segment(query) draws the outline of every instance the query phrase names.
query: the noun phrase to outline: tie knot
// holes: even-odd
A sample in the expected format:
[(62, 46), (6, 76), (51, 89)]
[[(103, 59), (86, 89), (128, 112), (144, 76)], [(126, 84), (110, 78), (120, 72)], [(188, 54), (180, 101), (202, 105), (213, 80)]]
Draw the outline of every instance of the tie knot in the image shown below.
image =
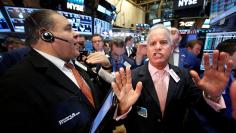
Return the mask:
[(71, 63), (65, 63), (65, 66), (70, 69), (73, 69), (74, 67), (75, 66)]

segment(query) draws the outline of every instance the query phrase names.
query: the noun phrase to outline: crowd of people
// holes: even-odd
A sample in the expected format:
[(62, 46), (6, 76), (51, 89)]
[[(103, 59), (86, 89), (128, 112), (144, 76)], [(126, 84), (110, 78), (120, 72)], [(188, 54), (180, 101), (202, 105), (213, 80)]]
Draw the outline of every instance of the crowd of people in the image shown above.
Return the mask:
[(93, 122), (109, 92), (113, 90), (118, 102), (115, 109), (107, 114), (103, 125), (98, 128), (96, 132), (112, 132), (116, 126), (123, 125), (128, 132), (146, 133), (159, 132), (169, 133), (174, 132), (219, 133), (223, 132), (232, 133), (236, 131), (236, 81), (234, 81), (236, 61), (236, 39), (231, 39), (221, 42), (213, 53), (212, 63), (207, 52), (203, 54), (204, 67), (205, 69), (204, 73), (200, 76), (199, 68), (201, 63), (200, 55), (202, 47), (202, 42), (198, 40), (193, 40), (187, 43), (185, 48), (178, 47), (182, 38), (177, 28), (168, 29), (162, 25), (157, 25), (151, 28), (149, 32), (145, 43), (135, 43), (131, 36), (124, 38), (113, 38), (106, 43), (100, 34), (94, 34), (91, 39), (93, 51), (88, 52), (86, 49), (86, 38), (73, 30), (71, 25), (65, 17), (52, 10), (46, 9), (34, 11), (25, 21), (25, 43), (19, 39), (7, 38), (3, 46), (9, 50), (0, 54), (0, 103), (1, 107), (0, 112), (1, 124), (0, 128), (2, 131), (13, 132), (17, 129), (17, 131), (27, 133), (57, 132), (62, 133), (90, 132)]

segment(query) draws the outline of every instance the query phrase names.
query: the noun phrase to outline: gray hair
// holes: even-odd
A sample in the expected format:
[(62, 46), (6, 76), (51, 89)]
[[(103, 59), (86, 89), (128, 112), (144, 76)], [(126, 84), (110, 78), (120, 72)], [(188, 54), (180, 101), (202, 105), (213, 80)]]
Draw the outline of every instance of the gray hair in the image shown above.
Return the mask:
[(146, 39), (148, 43), (150, 40), (150, 36), (151, 32), (158, 30), (162, 30), (166, 31), (168, 39), (170, 45), (174, 45), (173, 44), (171, 33), (169, 29), (167, 28), (162, 24), (159, 24), (155, 25), (152, 27), (150, 29), (147, 36), (147, 39)]

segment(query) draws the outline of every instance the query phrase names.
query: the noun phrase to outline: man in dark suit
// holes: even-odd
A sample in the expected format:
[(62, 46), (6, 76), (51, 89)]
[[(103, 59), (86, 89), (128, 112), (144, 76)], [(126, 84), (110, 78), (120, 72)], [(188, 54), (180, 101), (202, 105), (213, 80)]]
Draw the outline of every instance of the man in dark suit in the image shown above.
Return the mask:
[[(172, 52), (172, 41), (170, 31), (162, 26), (156, 26), (151, 28), (147, 37), (147, 54), (149, 59), (148, 63), (132, 71), (132, 79), (128, 68), (125, 75), (124, 70), (122, 70), (116, 74), (116, 82), (112, 82), (112, 86), (117, 95), (118, 101), (126, 101), (130, 97), (123, 97), (124, 92), (132, 94), (133, 91), (132, 86), (136, 86), (139, 91), (142, 87), (142, 93), (128, 114), (127, 118), (124, 121), (128, 132), (146, 133), (159, 132), (169, 133), (176, 132), (194, 132), (194, 131), (185, 127), (185, 117), (190, 107), (193, 107), (204, 113), (208, 114), (210, 118), (214, 119), (215, 116), (220, 115), (220, 110), (225, 108), (225, 104), (221, 94), (228, 80), (232, 66), (232, 61), (226, 61), (226, 54), (218, 51), (214, 51), (213, 56), (214, 57), (212, 66), (209, 62), (209, 54), (204, 55), (205, 67), (206, 71), (202, 80), (195, 71), (190, 71), (190, 73), (186, 70), (180, 69), (172, 65), (168, 64), (168, 60)], [(120, 108), (120, 112), (127, 112), (130, 108), (130, 106), (124, 106)], [(227, 64), (227, 69), (223, 69), (225, 64)], [(190, 75), (191, 72), (192, 78)], [(194, 82), (192, 79), (193, 76)]]
[(125, 55), (130, 58), (133, 59), (134, 59), (134, 58), (136, 55), (136, 51), (137, 51), (134, 45), (134, 41), (132, 36), (127, 36), (125, 39)]
[(125, 44), (123, 40), (119, 38), (114, 38), (109, 42), (111, 49), (109, 56), (109, 59), (112, 65), (112, 72), (120, 71), (118, 70), (122, 67), (126, 68), (124, 67), (126, 67), (130, 66), (131, 68), (132, 69), (136, 67), (135, 60), (134, 60), (130, 58), (126, 55), (125, 54)]
[[(101, 106), (106, 94), (100, 90), (110, 89), (99, 85), (95, 77), (91, 77), (85, 70), (73, 64), (73, 60), (80, 54), (76, 45), (78, 34), (73, 31), (71, 26), (67, 19), (54, 11), (45, 9), (34, 12), (25, 20), (25, 24), (26, 44), (30, 44), (32, 48), (27, 57), (23, 59), (20, 63), (9, 69), (0, 79), (0, 106), (1, 104), (0, 115), (1, 120), (0, 129), (1, 131), (10, 132), (19, 131), (17, 132), (32, 133), (45, 133), (49, 132), (54, 133), (84, 133), (90, 131), (91, 124)], [(106, 128), (110, 128), (110, 126), (106, 126)]]

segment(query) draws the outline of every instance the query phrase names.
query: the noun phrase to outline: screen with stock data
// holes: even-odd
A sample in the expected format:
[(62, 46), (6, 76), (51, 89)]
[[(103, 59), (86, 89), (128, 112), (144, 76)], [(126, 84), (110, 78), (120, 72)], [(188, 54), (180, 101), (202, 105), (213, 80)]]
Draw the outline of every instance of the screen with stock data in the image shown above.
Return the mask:
[(62, 11), (58, 11), (59, 13), (68, 19), (68, 20), (71, 24), (74, 31), (78, 31), (80, 34), (87, 35), (91, 35), (92, 33), (92, 18), (93, 17), (84, 15), (72, 13)]
[(0, 32), (10, 32), (11, 30), (9, 27), (8, 23), (7, 22), (1, 11), (0, 12)]
[(109, 32), (111, 29), (111, 24), (110, 23), (100, 19), (96, 18), (94, 20), (94, 33), (96, 34), (105, 35), (109, 34)]
[[(212, 62), (212, 54), (214, 49), (216, 49), (216, 48), (220, 42), (221, 42), (228, 39), (236, 39), (236, 32), (220, 32), (218, 33), (208, 33), (206, 34), (206, 38), (204, 46), (203, 53), (209, 53), (210, 57), (210, 62)], [(204, 70), (204, 66), (203, 65), (204, 63), (202, 58), (202, 62), (200, 68), (202, 70)]]
[(27, 16), (31, 13), (36, 10), (39, 10), (34, 8), (29, 8), (15, 7), (5, 6), (5, 9), (7, 14), (9, 18), (14, 31), (17, 32), (24, 32), (24, 21)]

